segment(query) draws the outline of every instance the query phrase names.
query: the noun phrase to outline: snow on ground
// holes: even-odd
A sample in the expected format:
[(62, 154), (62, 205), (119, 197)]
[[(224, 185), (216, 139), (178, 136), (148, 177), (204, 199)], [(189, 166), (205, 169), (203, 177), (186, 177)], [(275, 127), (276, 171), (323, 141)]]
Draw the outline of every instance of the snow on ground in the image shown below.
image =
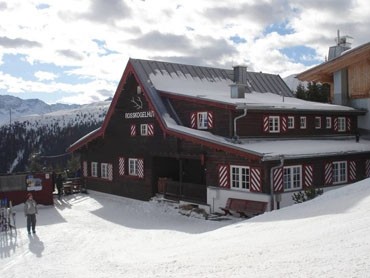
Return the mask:
[(28, 237), (25, 227), (25, 219), (22, 212), (22, 205), (16, 206), (17, 234), (0, 233), (0, 277), (175, 277), (370, 277), (370, 178), (363, 181), (331, 191), (311, 201), (272, 212), (247, 220), (236, 218), (220, 221), (213, 221), (181, 215), (174, 205), (155, 202), (144, 202), (90, 191), (89, 194), (77, 194), (64, 197), (62, 201), (56, 201), (54, 206), (40, 206), (38, 218), (37, 235)]

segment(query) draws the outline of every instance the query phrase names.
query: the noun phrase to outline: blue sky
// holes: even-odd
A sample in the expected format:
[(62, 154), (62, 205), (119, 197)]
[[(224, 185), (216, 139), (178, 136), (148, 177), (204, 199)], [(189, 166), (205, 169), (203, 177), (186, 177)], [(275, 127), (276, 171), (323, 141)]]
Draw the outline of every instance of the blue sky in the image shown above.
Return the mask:
[(190, 64), (230, 68), (236, 64), (246, 64), (249, 70), (278, 74), (283, 77), (298, 73), (324, 61), (329, 47), (335, 44), (335, 39), (338, 28), (342, 35), (348, 35), (354, 38), (353, 47), (368, 42), (369, 30), (363, 26), (370, 26), (370, 6), (366, 0), (330, 0), (326, 1), (247, 0), (218, 1), (208, 0), (142, 0), (84, 0), (42, 1), (0, 0), (0, 94), (17, 96), (24, 99), (38, 98), (48, 103), (76, 103), (83, 104), (103, 100), (113, 96), (129, 57), (176, 62), (185, 62)]

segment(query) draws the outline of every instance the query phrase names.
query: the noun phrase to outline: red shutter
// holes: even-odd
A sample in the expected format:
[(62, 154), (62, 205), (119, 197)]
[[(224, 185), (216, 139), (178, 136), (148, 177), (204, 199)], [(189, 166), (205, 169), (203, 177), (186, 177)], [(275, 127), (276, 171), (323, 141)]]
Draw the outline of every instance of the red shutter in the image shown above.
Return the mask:
[(250, 191), (253, 192), (262, 192), (261, 174), (261, 169), (259, 168), (253, 168), (252, 166), (250, 176)]
[(327, 163), (325, 164), (324, 175), (325, 173), (324, 180), (324, 184), (327, 185), (331, 185), (333, 182), (333, 167), (332, 163)]
[(303, 168), (303, 187), (304, 188), (312, 187), (313, 185), (313, 166), (311, 165), (304, 165)]
[(287, 118), (286, 116), (282, 116), (280, 117), (281, 125), (281, 130), (282, 132), (286, 132), (287, 130)]
[(263, 119), (263, 130), (264, 132), (268, 132), (269, 130), (269, 118), (268, 116), (264, 116)]
[(338, 119), (336, 116), (334, 119), (334, 130), (337, 131), (338, 131)]
[(138, 177), (140, 178), (144, 178), (144, 160), (142, 159), (138, 159), (137, 162), (137, 169)]
[(208, 112), (207, 115), (208, 125), (208, 129), (212, 129), (213, 127), (213, 112)]
[(151, 123), (147, 125), (148, 131), (147, 132), (148, 136), (153, 136), (154, 134), (154, 125)]
[(368, 159), (367, 161), (366, 159), (365, 166), (366, 177), (370, 177), (370, 159)]
[(274, 192), (282, 192), (283, 190), (283, 169), (281, 166), (280, 168), (274, 169), (273, 174), (273, 184)]
[(196, 112), (192, 112), (191, 114), (190, 123), (191, 128), (197, 128), (197, 114)]
[(349, 117), (346, 118), (347, 126), (347, 131), (351, 131), (351, 118)]
[(348, 177), (350, 182), (356, 181), (356, 161), (349, 161), (349, 166)]
[(229, 166), (227, 165), (219, 165), (218, 170), (219, 186), (223, 188), (230, 188), (229, 175)]
[(108, 172), (107, 175), (108, 173), (108, 180), (112, 181), (113, 179), (113, 166), (112, 164), (108, 164), (108, 170), (107, 168)]
[(131, 124), (130, 129), (130, 136), (136, 136), (136, 125), (135, 124)]
[(119, 166), (119, 174), (120, 176), (124, 176), (125, 174), (125, 158), (123, 157), (119, 157), (118, 168)]

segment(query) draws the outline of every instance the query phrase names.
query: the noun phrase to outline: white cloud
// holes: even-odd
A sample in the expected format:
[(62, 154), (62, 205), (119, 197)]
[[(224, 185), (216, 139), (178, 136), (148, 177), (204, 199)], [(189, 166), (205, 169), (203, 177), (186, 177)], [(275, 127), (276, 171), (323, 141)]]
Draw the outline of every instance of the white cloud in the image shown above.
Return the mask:
[[(72, 74), (75, 79), (81, 79), (81, 83), (55, 83), (59, 90), (64, 90), (67, 98), (71, 92), (77, 92), (86, 86), (86, 78), (94, 80), (103, 80), (113, 94), (115, 90), (113, 83), (117, 85), (129, 57), (147, 59), (158, 59), (221, 67), (228, 67), (236, 63), (247, 63), (249, 69), (277, 74), (285, 76), (307, 69), (307, 65), (302, 63), (314, 58), (323, 61), (336, 36), (337, 29), (341, 29), (341, 33), (354, 37), (354, 46), (368, 42), (368, 32), (367, 28), (370, 24), (370, 7), (366, 0), (297, 1), (277, 0), (254, 1), (240, 0), (217, 2), (209, 0), (198, 1), (190, 0), (133, 1), (129, 0), (92, 1), (88, 0), (43, 1), (43, 9), (38, 8), (39, 1), (6, 0), (0, 7), (0, 57), (6, 54), (22, 54), (34, 68), (33, 74), (38, 78), (38, 82), (32, 82), (23, 78), (11, 77), (8, 82), (21, 82), (16, 84), (0, 85), (8, 93), (28, 89), (52, 94), (55, 90), (42, 81), (51, 81), (52, 76), (46, 77), (40, 76), (40, 64), (54, 65), (64, 70), (54, 74), (60, 77), (66, 74), (64, 81)], [(316, 50), (315, 54), (302, 53), (299, 60), (293, 60), (285, 55), (279, 50), (297, 46), (304, 46)], [(82, 98), (92, 100), (101, 96), (96, 89), (81, 92)], [(236, 34), (246, 41), (242, 44), (236, 44), (229, 39)], [(0, 70), (9, 75), (3, 58)], [(273, 28), (284, 25), (288, 26), (289, 32)]]
[(53, 80), (58, 76), (56, 74), (49, 72), (42, 71), (38, 71), (34, 73), (35, 77), (40, 81)]

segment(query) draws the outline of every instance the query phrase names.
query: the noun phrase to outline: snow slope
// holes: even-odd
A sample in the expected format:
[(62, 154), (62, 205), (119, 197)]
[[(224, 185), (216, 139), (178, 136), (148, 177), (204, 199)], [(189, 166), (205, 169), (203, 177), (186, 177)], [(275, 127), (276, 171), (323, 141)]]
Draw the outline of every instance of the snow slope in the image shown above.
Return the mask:
[(59, 103), (50, 105), (38, 99), (23, 99), (16, 97), (8, 95), (0, 95), (0, 126), (3, 124), (7, 124), (11, 121), (17, 120), (19, 117), (31, 115), (41, 115), (52, 112), (62, 110), (75, 109), (80, 107), (80, 105), (73, 105), (61, 104)]
[(93, 192), (87, 195), (79, 194), (66, 197), (60, 202), (56, 201), (55, 206), (39, 207), (37, 235), (28, 237), (25, 228), (25, 219), (22, 213), (22, 206), (16, 206), (18, 229), (16, 235), (0, 234), (1, 241), (0, 262), (0, 277), (187, 277), (370, 277), (370, 178), (363, 181), (328, 192), (312, 201), (275, 211), (244, 221), (238, 218), (221, 221), (212, 221), (181, 215), (173, 205), (155, 202), (145, 202)]

